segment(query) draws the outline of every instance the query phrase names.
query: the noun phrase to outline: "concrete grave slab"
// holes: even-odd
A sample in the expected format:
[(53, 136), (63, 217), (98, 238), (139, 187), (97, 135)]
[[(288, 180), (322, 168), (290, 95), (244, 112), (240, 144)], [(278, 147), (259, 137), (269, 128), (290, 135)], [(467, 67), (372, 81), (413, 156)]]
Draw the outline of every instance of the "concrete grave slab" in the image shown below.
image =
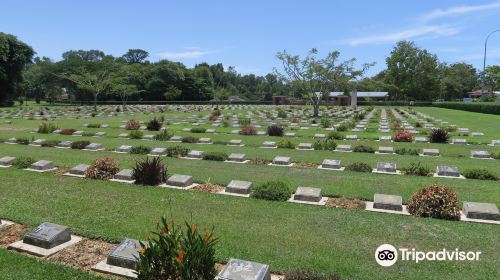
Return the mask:
[(400, 196), (393, 195), (379, 194), (375, 194), (374, 196), (373, 207), (377, 209), (381, 209), (397, 211), (402, 211), (402, 197)]
[(244, 154), (236, 153), (232, 153), (228, 156), (228, 160), (226, 160), (226, 162), (230, 162), (245, 163), (249, 162), (250, 161), (245, 159), (246, 155)]
[(90, 151), (100, 151), (104, 150), (102, 146), (102, 144), (98, 143), (90, 143), (90, 144), (86, 146), (83, 150)]
[(16, 159), (15, 157), (7, 156), (0, 158), (0, 167), (4, 167), (4, 168), (12, 166), (13, 161)]
[(465, 177), (459, 173), (458, 169), (457, 167), (453, 167), (441, 165), (439, 166), (437, 166), (436, 171), (433, 176), (436, 177), (450, 178), (454, 178), (465, 179)]
[(91, 165), (84, 164), (80, 164), (70, 169), (69, 172), (65, 173), (64, 175), (68, 176), (79, 177), (85, 177), (85, 173), (86, 171), (90, 166)]
[(488, 151), (480, 150), (472, 150), (471, 153), (471, 158), (488, 159), (492, 159), (489, 152)]
[(234, 180), (233, 180), (228, 184), (223, 192), (226, 193), (243, 195), (248, 196), (250, 195), (251, 189), (253, 185), (253, 183), (248, 181)]
[(336, 149), (335, 150), (335, 151), (340, 152), (352, 152), (352, 150), (351, 145), (337, 145)]
[(132, 147), (133, 146), (127, 145), (122, 145), (116, 149), (115, 152), (118, 153), (129, 153), (131, 151)]
[(203, 158), (203, 156), (204, 152), (202, 151), (194, 150), (190, 150), (192, 151), (189, 151), (185, 158), (190, 159), (197, 159), (199, 160)]
[(273, 160), (269, 165), (278, 166), (292, 166), (291, 159), (290, 157), (280, 156), (276, 156)]
[(29, 168), (28, 168), (24, 170), (39, 172), (45, 172), (52, 171), (56, 169), (54, 166), (52, 161), (42, 160), (41, 160), (32, 164)]
[(400, 175), (401, 173), (400, 171), (396, 169), (396, 163), (384, 162), (377, 162), (377, 167), (371, 171), (374, 173), (396, 175)]
[(63, 141), (59, 142), (56, 146), (56, 148), (62, 148), (66, 149), (71, 148), (71, 144), (74, 142), (71, 141)]
[(166, 156), (167, 152), (166, 148), (155, 148), (153, 149), (152, 149), (149, 155), (152, 156)]
[(215, 279), (222, 280), (271, 280), (270, 268), (269, 265), (248, 261), (236, 259), (231, 258), (218, 275)]
[(500, 213), (496, 205), (492, 203), (486, 203), (468, 202), (464, 202), (463, 207), (463, 212), (467, 219), (473, 219), (488, 220), (495, 221), (500, 221)]
[(422, 154), (418, 154), (421, 156), (434, 156), (432, 157), (440, 156), (440, 153), (438, 149), (423, 149), (423, 150)]
[(111, 181), (129, 183), (133, 183), (136, 181), (134, 180), (133, 179), (133, 170), (131, 169), (122, 169), (124, 170), (120, 170), (117, 174), (114, 175), (113, 179), (111, 179)]
[(327, 169), (343, 171), (345, 169), (341, 164), (341, 160), (334, 160), (326, 159), (321, 163), (323, 164), (319, 167), (317, 168), (323, 169)]
[(190, 189), (197, 185), (193, 183), (193, 179), (192, 176), (186, 175), (175, 174), (173, 175), (167, 179), (166, 183), (161, 186), (163, 187), (167, 187), (181, 189)]

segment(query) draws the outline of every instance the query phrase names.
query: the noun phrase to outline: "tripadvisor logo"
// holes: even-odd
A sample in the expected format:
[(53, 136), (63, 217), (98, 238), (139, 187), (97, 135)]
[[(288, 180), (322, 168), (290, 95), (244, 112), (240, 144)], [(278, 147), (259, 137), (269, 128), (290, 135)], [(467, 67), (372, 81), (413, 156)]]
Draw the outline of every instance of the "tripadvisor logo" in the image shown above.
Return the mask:
[(459, 249), (451, 250), (444, 249), (437, 251), (418, 251), (414, 249), (402, 248), (397, 249), (393, 246), (389, 244), (381, 244), (375, 251), (375, 259), (378, 264), (382, 266), (387, 267), (394, 265), (399, 259), (402, 261), (411, 261), (417, 263), (424, 261), (479, 261), (481, 253), (480, 251), (460, 251)]

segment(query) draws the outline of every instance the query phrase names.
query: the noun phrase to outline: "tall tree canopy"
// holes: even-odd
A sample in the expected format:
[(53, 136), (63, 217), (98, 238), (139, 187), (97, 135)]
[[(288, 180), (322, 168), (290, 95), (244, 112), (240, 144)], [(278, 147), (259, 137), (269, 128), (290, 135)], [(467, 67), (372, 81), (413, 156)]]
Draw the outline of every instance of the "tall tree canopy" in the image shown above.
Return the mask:
[(23, 76), (22, 72), (26, 65), (30, 63), (35, 53), (33, 49), (30, 46), (19, 40), (14, 36), (0, 32), (0, 106), (9, 105), (20, 93), (20, 86)]
[(408, 98), (411, 100), (431, 100), (436, 97), (439, 89), (439, 64), (436, 55), (430, 53), (426, 50), (419, 48), (413, 42), (403, 41), (399, 41), (396, 45), (390, 55), (386, 60), (387, 66), (387, 70), (385, 76), (387, 82), (397, 87), (397, 91), (393, 93), (393, 97), (399, 99)]

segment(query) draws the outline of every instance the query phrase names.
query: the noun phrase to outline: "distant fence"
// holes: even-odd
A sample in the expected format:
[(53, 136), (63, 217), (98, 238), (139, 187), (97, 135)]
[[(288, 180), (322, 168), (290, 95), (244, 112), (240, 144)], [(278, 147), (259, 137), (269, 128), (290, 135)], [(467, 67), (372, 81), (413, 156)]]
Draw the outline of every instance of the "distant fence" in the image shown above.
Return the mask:
[[(272, 101), (232, 101), (234, 102), (226, 101), (127, 101), (126, 104), (129, 105), (272, 105)], [(58, 104), (71, 105), (94, 105), (93, 101), (55, 101), (54, 103)], [(124, 104), (120, 101), (97, 101), (97, 105), (121, 105)]]
[(483, 113), (490, 114), (500, 115), (500, 102), (489, 102), (491, 103), (483, 102), (472, 103), (454, 102), (436, 102), (432, 104), (435, 107), (446, 108), (451, 109), (462, 110), (466, 111)]

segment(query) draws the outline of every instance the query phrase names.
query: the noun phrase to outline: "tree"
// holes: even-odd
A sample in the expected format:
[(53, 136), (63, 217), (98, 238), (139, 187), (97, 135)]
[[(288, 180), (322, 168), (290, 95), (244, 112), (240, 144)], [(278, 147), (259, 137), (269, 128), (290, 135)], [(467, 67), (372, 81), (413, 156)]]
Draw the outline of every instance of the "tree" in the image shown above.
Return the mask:
[(487, 66), (485, 72), (481, 74), (483, 79), (483, 83), (486, 89), (490, 91), (491, 92), (495, 91), (496, 89), (500, 89), (500, 66), (497, 65)]
[(12, 100), (18, 96), (20, 92), (20, 86), (23, 79), (22, 70), (30, 63), (35, 52), (30, 46), (19, 40), (15, 36), (0, 32), (0, 106), (9, 105), (13, 103)]
[(441, 81), (441, 90), (443, 94), (442, 98), (448, 100), (452, 100), (461, 98), (465, 97), (467, 93), (473, 90), (478, 84), (478, 76), (475, 69), (472, 65), (464, 63), (455, 63), (450, 65), (443, 65), (442, 70), (443, 71)]
[(282, 63), (284, 73), (277, 72), (278, 75), (286, 81), (293, 84), (298, 87), (301, 91), (302, 96), (306, 96), (311, 102), (313, 106), (313, 117), (318, 117), (319, 113), (319, 107), (322, 99), (329, 91), (337, 90), (348, 91), (352, 81), (363, 75), (372, 64), (363, 64), (362, 69), (355, 69), (354, 65), (357, 59), (353, 58), (342, 62), (337, 61), (341, 52), (335, 51), (328, 53), (326, 57), (322, 59), (316, 58), (318, 51), (313, 48), (306, 57), (302, 58), (297, 55), (293, 56), (285, 51), (277, 53), (277, 57)]
[(38, 104), (42, 99), (46, 99), (50, 102), (54, 100), (57, 96), (62, 94), (62, 88), (59, 86), (60, 82), (54, 75), (55, 67), (54, 63), (47, 57), (40, 58), (36, 57), (33, 64), (30, 64), (23, 73), (23, 90), (27, 98), (34, 98)]
[(126, 62), (130, 64), (137, 63), (143, 63), (145, 59), (149, 56), (149, 53), (147, 51), (140, 49), (129, 49), (126, 54), (125, 53), (122, 57)]
[(408, 98), (414, 100), (431, 100), (437, 96), (437, 92), (439, 88), (439, 64), (436, 55), (430, 54), (427, 50), (419, 49), (413, 42), (401, 41), (396, 44), (390, 56), (386, 60), (387, 66), (387, 70), (385, 74), (386, 82), (395, 85), (399, 90), (395, 95), (400, 98)]

